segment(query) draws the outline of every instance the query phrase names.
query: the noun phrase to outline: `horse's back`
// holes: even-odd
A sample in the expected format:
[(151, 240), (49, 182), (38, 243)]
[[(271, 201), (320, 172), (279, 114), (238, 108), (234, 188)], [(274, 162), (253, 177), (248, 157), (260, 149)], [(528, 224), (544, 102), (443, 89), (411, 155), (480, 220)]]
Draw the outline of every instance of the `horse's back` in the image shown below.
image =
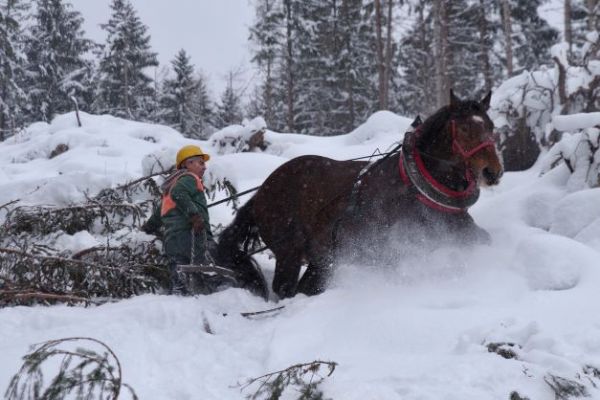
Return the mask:
[(261, 235), (267, 244), (272, 243), (288, 235), (298, 235), (300, 230), (309, 231), (304, 234), (311, 234), (324, 229), (329, 222), (327, 216), (322, 213), (326, 210), (338, 207), (349, 195), (360, 171), (368, 163), (352, 161), (339, 161), (319, 156), (310, 155), (295, 158), (285, 163), (275, 170), (265, 181), (254, 197), (254, 210)]

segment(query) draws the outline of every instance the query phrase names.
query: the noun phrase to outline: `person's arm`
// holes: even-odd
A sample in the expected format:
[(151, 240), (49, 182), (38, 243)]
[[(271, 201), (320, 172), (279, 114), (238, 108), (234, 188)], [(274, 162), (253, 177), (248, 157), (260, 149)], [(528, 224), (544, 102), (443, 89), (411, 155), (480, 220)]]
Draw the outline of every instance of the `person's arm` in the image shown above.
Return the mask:
[(153, 211), (151, 215), (148, 219), (142, 226), (141, 228), (145, 233), (158, 236), (160, 233), (160, 229), (162, 225), (162, 219), (160, 214), (161, 212), (161, 206), (160, 201), (158, 204), (154, 203), (153, 206)]
[(176, 183), (171, 190), (171, 197), (175, 203), (178, 210), (185, 216), (187, 220), (191, 220), (193, 215), (202, 215), (201, 210), (196, 205), (193, 200), (193, 196), (197, 191), (195, 179), (191, 176), (182, 176)]

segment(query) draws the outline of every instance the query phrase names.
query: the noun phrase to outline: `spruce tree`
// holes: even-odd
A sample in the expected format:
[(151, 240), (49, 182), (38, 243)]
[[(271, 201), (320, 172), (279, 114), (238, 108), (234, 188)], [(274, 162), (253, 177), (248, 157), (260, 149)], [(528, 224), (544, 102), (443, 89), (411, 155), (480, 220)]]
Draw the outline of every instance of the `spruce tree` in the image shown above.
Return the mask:
[(136, 120), (147, 120), (151, 116), (154, 91), (152, 84), (152, 79), (144, 73), (144, 69), (154, 66), (158, 66), (157, 54), (151, 51), (150, 44), (150, 36), (147, 32), (147, 28), (140, 20), (131, 3), (127, 0), (113, 0), (111, 6), (112, 14), (107, 24), (102, 25), (108, 34), (104, 52), (99, 64), (99, 70), (97, 100), (95, 107), (97, 111)]
[(551, 62), (550, 47), (558, 41), (558, 32), (539, 16), (537, 10), (544, 0), (511, 0), (511, 15), (513, 24), (514, 52), (516, 66), (515, 73), (523, 70), (527, 70), (531, 71)]
[(190, 135), (196, 128), (193, 122), (194, 118), (193, 99), (194, 101), (193, 93), (198, 89), (198, 83), (194, 78), (194, 67), (190, 62), (190, 58), (182, 48), (172, 62), (174, 77), (164, 81), (163, 88), (163, 92), (160, 98), (162, 121), (176, 129), (185, 135)]
[[(58, 113), (63, 113), (72, 110), (74, 106), (72, 98), (81, 99), (85, 97), (90, 88), (92, 72), (92, 63), (84, 56), (93, 48), (94, 43), (84, 37), (84, 33), (82, 29), (83, 19), (79, 12), (72, 10), (72, 6), (63, 0), (37, 0), (34, 21), (29, 30), (25, 51), (27, 59), (27, 67), (25, 87), (30, 99), (29, 103), (29, 120), (34, 121), (38, 120), (49, 121)], [(80, 104), (83, 109), (88, 107), (84, 104)]]
[(217, 106), (217, 113), (218, 127), (221, 128), (231, 125), (241, 123), (243, 118), (241, 107), (240, 95), (236, 91), (233, 86), (233, 73), (230, 71), (226, 88), (221, 97), (221, 102)]
[(283, 40), (283, 34), (282, 30), (283, 16), (281, 0), (261, 0), (256, 2), (256, 19), (250, 30), (249, 40), (253, 43), (253, 53), (252, 62), (256, 63), (260, 71), (262, 83), (259, 86), (259, 90), (255, 93), (253, 103), (255, 107), (251, 114), (262, 115), (269, 126), (275, 126), (275, 66), (278, 56), (281, 56), (280, 50)]
[(213, 102), (210, 97), (207, 85), (207, 79), (203, 74), (197, 73), (195, 78), (197, 83), (196, 90), (192, 93), (193, 99), (193, 113), (195, 117), (194, 121), (195, 127), (194, 134), (200, 139), (206, 139), (209, 135), (215, 131), (215, 113), (213, 107)]
[(20, 86), (24, 76), (24, 58), (22, 53), (23, 39), (21, 23), (24, 17), (23, 13), (29, 8), (27, 4), (17, 0), (1, 0), (0, 5), (0, 141), (4, 140), (7, 134), (14, 133), (15, 129), (23, 123), (23, 110), (27, 96)]

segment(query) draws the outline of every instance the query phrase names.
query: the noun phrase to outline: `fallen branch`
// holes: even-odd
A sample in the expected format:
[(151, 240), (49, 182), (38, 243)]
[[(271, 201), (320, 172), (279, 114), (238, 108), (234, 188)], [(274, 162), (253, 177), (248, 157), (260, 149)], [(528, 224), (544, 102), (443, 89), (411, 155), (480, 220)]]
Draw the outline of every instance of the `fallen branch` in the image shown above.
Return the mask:
[(57, 294), (38, 292), (28, 291), (8, 290), (6, 291), (0, 291), (0, 304), (2, 301), (7, 302), (18, 300), (32, 300), (53, 301), (69, 303), (83, 303), (97, 305), (102, 303), (88, 298), (73, 295), (63, 294)]
[(255, 312), (244, 312), (240, 313), (240, 315), (247, 318), (252, 318), (250, 317), (261, 315), (274, 313), (285, 308), (285, 306), (281, 306), (279, 307), (273, 308), (265, 310), (263, 310)]
[[(25, 363), (13, 377), (5, 394), (5, 400), (20, 400), (25, 398), (54, 399), (70, 398), (70, 394), (81, 399), (97, 399), (117, 400), (122, 392), (122, 387), (128, 388), (131, 398), (137, 399), (135, 392), (130, 386), (122, 382), (122, 370), (120, 362), (113, 350), (104, 343), (96, 339), (87, 337), (73, 337), (49, 341), (35, 346), (33, 351), (23, 357)], [(57, 373), (46, 387), (42, 367), (49, 359), (55, 359), (59, 364)], [(59, 346), (72, 342), (82, 341), (92, 342), (94, 346), (101, 346), (101, 352), (86, 348), (66, 349)]]
[(74, 264), (83, 267), (92, 267), (104, 269), (108, 270), (121, 271), (121, 269), (104, 265), (69, 258), (53, 256), (46, 256), (29, 254), (21, 250), (6, 248), (0, 248), (0, 253), (14, 254), (22, 257), (39, 260), (69, 264)]
[[(299, 395), (297, 400), (312, 400), (323, 399), (323, 393), (317, 388), (324, 379), (331, 376), (338, 364), (336, 362), (315, 360), (309, 363), (296, 364), (281, 370), (265, 374), (256, 378), (251, 378), (244, 384), (237, 384), (241, 391), (256, 383), (260, 383), (257, 389), (252, 395), (246, 397), (251, 400), (263, 399), (274, 400), (279, 400), (288, 387), (293, 388)], [(318, 375), (322, 365), (329, 369), (325, 376)]]
[(10, 201), (2, 205), (0, 205), (0, 209), (6, 208), (7, 210), (9, 206), (16, 203), (20, 201), (20, 199), (16, 199), (11, 201)]

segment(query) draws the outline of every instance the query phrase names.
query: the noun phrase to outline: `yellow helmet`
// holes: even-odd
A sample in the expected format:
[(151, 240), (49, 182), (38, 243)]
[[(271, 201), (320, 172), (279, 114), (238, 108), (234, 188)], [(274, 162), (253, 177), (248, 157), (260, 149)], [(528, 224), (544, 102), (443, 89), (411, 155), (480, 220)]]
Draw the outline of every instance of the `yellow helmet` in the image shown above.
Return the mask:
[(204, 159), (204, 161), (208, 161), (210, 159), (210, 155), (203, 152), (199, 146), (193, 145), (186, 145), (179, 150), (176, 157), (176, 165), (177, 169), (180, 169), (183, 162), (189, 158), (197, 156), (202, 156)]

